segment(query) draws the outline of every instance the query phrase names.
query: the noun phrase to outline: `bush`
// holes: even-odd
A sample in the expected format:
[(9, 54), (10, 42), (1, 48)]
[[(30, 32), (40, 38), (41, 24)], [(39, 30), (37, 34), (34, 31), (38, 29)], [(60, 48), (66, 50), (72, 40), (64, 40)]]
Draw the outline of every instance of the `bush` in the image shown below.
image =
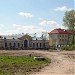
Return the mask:
[(75, 45), (71, 45), (73, 46), (63, 46), (62, 45), (61, 50), (69, 50), (72, 51), (70, 50), (75, 50)]
[(73, 45), (72, 44), (71, 49), (75, 50), (75, 45)]

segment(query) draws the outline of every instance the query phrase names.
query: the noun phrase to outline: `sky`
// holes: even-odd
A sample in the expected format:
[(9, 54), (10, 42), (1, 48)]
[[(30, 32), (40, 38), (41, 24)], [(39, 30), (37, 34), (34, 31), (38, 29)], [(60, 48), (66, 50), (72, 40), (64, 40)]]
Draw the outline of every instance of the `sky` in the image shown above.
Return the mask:
[(54, 29), (57, 28), (66, 28), (63, 25), (63, 18), (66, 11), (70, 11), (70, 10), (74, 9), (75, 5), (74, 7), (75, 0), (0, 0), (0, 35), (8, 35), (15, 34), (26, 33), (24, 34), (28, 33), (33, 34), (31, 33), (36, 33), (40, 34), (42, 32), (49, 32)]

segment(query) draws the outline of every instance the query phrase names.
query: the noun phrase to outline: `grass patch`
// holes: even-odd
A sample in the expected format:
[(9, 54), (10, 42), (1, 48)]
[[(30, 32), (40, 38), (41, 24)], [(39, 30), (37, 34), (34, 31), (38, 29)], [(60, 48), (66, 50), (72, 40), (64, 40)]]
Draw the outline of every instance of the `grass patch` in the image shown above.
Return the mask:
[(21, 72), (25, 74), (29, 72), (38, 71), (40, 69), (44, 66), (51, 62), (51, 60), (47, 59), (43, 61), (34, 60), (33, 57), (25, 56), (0, 56), (0, 75), (15, 75), (15, 73), (21, 73)]

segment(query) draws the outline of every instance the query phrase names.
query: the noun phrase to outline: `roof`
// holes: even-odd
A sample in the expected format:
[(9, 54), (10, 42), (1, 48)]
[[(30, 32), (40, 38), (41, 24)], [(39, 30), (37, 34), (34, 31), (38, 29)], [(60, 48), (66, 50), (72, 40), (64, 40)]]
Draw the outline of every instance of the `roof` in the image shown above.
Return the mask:
[(72, 32), (71, 31), (59, 28), (57, 29), (52, 30), (49, 34), (72, 34)]
[(32, 37), (32, 40), (42, 40), (42, 38), (40, 37)]
[(19, 38), (15, 36), (3, 35), (2, 35), (2, 39), (6, 38), (7, 39), (16, 39)]
[[(15, 35), (11, 36), (13, 35), (1, 35), (0, 38), (5, 39), (3, 38), (14, 40), (12, 39), (20, 40), (18, 39), (24, 36), (27, 36), (25, 35), (19, 35), (13, 36)], [(42, 40), (42, 38), (40, 37), (32, 37), (32, 40)]]

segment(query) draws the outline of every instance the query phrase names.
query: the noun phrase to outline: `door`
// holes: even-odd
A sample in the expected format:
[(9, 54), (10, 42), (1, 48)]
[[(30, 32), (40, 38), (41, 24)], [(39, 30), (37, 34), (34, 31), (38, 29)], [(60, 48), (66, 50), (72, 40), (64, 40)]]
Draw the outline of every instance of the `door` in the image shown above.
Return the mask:
[(28, 46), (28, 41), (26, 39), (24, 42), (24, 47), (27, 48)]

